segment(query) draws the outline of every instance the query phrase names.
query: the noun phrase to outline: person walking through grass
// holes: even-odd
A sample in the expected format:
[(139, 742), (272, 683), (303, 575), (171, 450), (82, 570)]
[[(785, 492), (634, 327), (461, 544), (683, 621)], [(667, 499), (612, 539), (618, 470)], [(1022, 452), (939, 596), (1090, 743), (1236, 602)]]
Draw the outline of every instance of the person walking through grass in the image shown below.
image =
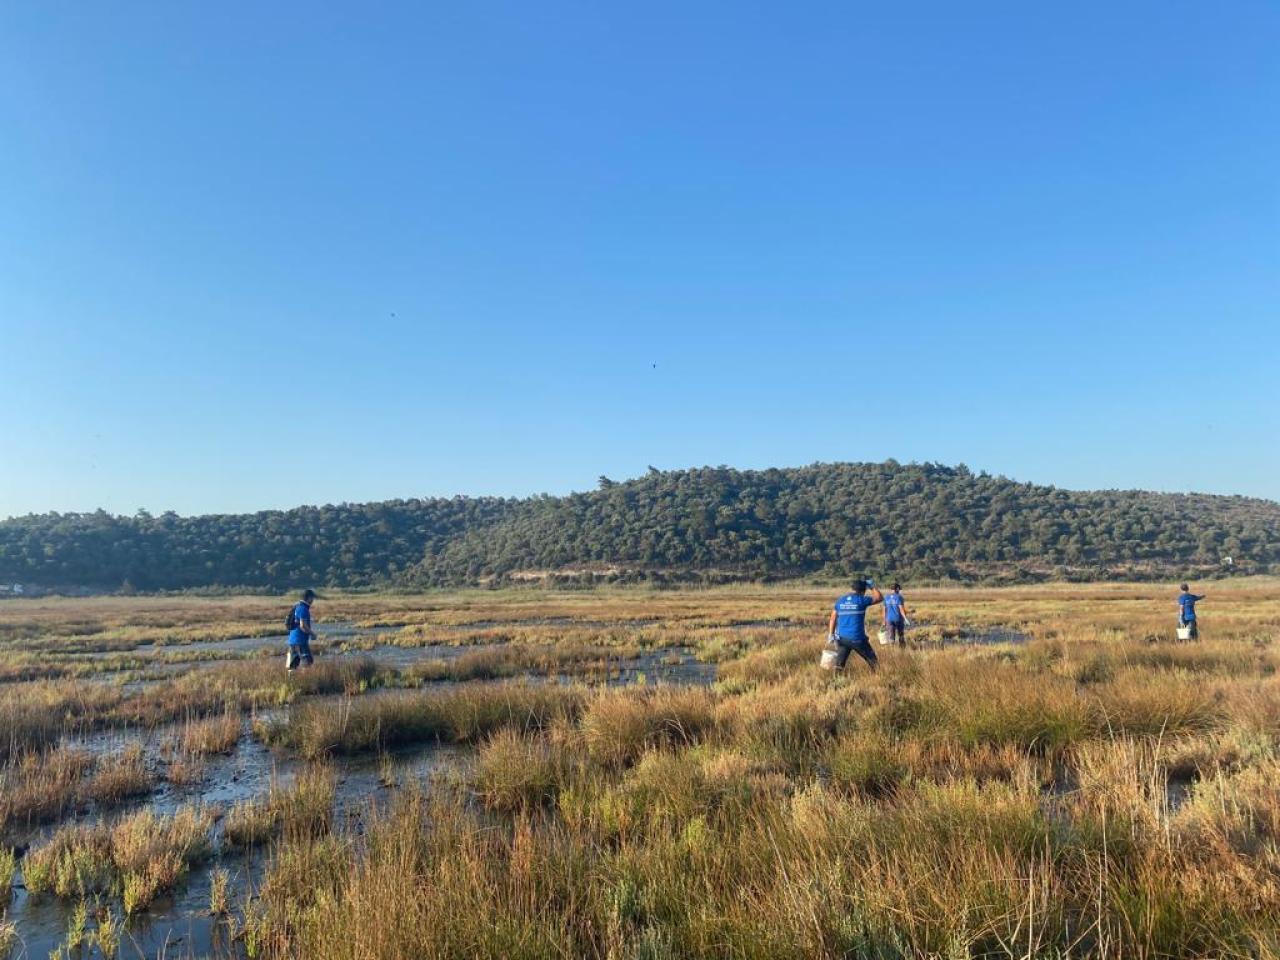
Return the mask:
[(896, 641), (899, 646), (906, 646), (905, 635), (906, 620), (908, 614), (904, 599), (901, 594), (901, 586), (896, 582), (892, 584), (891, 593), (884, 597), (884, 622), (888, 642)]
[(1195, 595), (1190, 592), (1188, 584), (1184, 583), (1180, 586), (1181, 592), (1178, 599), (1179, 609), (1179, 627), (1190, 628), (1190, 639), (1199, 639), (1195, 604), (1199, 601), (1205, 599), (1205, 595)]
[[(829, 618), (829, 640), (837, 645), (838, 650), (834, 665), (835, 670), (843, 670), (850, 654), (855, 652), (866, 661), (874, 672), (878, 667), (877, 657), (867, 637), (865, 626), (866, 612), (868, 608), (884, 601), (884, 596), (871, 580), (858, 579), (852, 583), (852, 592), (841, 596), (836, 602)], [(867, 595), (868, 588), (872, 590), (872, 596)]]
[(313, 590), (307, 589), (302, 595), (301, 599), (294, 607), (289, 619), (290, 627), (288, 639), (288, 649), (286, 663), (287, 671), (293, 672), (300, 663), (309, 666), (314, 662), (309, 642), (315, 638), (311, 609), (312, 603), (317, 596)]

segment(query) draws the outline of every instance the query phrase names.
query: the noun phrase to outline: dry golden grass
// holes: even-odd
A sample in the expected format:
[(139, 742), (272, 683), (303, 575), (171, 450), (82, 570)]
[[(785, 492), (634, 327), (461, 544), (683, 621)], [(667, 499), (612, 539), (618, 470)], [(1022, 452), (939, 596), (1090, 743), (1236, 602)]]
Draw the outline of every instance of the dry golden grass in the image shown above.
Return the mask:
[(101, 807), (115, 805), (129, 799), (147, 794), (152, 789), (153, 779), (146, 766), (142, 749), (139, 744), (132, 744), (117, 754), (99, 761), (92, 775), (82, 789), (81, 797)]
[(231, 752), (239, 741), (242, 725), (241, 718), (237, 713), (227, 712), (220, 716), (189, 722), (182, 729), (178, 737), (177, 746), (180, 751), (189, 756), (201, 757), (211, 754), (226, 754)]
[(58, 749), (43, 755), (29, 754), (0, 768), (0, 830), (20, 826), (29, 826), (58, 818), (78, 803), (83, 781), (95, 766), (94, 758), (86, 751), (71, 749)]
[(0, 831), (22, 830), (55, 820), (91, 804), (96, 810), (105, 810), (149, 793), (153, 786), (153, 777), (146, 767), (141, 747), (134, 744), (111, 756), (95, 757), (86, 751), (65, 747), (41, 754), (28, 754), (0, 768)]
[(207, 767), (206, 762), (199, 756), (177, 756), (170, 759), (164, 771), (165, 780), (169, 783), (179, 787), (189, 787), (201, 783), (205, 779)]

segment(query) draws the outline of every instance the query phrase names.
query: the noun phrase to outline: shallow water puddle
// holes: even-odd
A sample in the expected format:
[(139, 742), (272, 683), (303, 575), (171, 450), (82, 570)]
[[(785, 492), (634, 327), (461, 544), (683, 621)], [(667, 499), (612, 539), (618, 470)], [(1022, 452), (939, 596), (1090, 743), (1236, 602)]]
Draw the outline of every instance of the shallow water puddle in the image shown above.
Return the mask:
[[(267, 857), (265, 849), (245, 853), (222, 850), (220, 821), (213, 831), (214, 858), (194, 869), (177, 889), (128, 922), (122, 936), (120, 957), (240, 956), (240, 950), (230, 942), (226, 926), (210, 913), (212, 872), (220, 868), (229, 874), (228, 899), (233, 911), (240, 911), (260, 880)], [(433, 773), (464, 755), (460, 747), (428, 745), (395, 750), (384, 755), (334, 759), (337, 776), (333, 823), (362, 832), (368, 813), (389, 803), (396, 789), (427, 782)], [(113, 812), (109, 820), (146, 807), (165, 815), (188, 803), (225, 807), (251, 799), (265, 797), (273, 782), (287, 787), (304, 763), (278, 757), (246, 736), (232, 755), (211, 759), (203, 783), (181, 788), (164, 786), (146, 802)], [(7, 917), (14, 923), (21, 943), (13, 957), (34, 959), (48, 957), (65, 939), (74, 904), (49, 896), (32, 897), (25, 889), (20, 876)], [(118, 899), (105, 899), (117, 918), (122, 914)], [(46, 837), (53, 827), (41, 832)]]
[[(167, 816), (188, 803), (225, 808), (267, 795), (273, 784), (289, 786), (305, 762), (276, 754), (249, 734), (253, 716), (245, 718), (240, 739), (232, 753), (204, 756), (202, 774), (196, 782), (178, 785), (165, 780), (172, 745), (183, 729), (180, 723), (147, 730), (122, 729), (64, 738), (63, 745), (104, 757), (141, 743), (148, 769), (156, 776), (156, 789), (140, 801), (123, 804), (100, 815), (110, 821), (146, 808)], [(227, 942), (227, 928), (209, 913), (212, 870), (225, 869), (231, 877), (230, 900), (239, 908), (259, 878), (265, 854), (225, 854), (221, 850), (221, 821), (213, 829), (214, 859), (194, 869), (179, 888), (130, 922), (122, 935), (121, 957), (236, 956), (239, 948)], [(386, 804), (398, 788), (427, 781), (437, 770), (466, 754), (465, 748), (428, 744), (377, 755), (336, 758), (335, 822), (361, 833), (370, 810)], [(671, 647), (645, 651), (635, 656), (603, 656), (601, 667), (582, 674), (523, 674), (529, 681), (570, 683), (594, 679), (611, 687), (658, 683), (708, 685), (716, 680), (717, 664), (699, 661), (690, 647)], [(74, 905), (51, 896), (31, 897), (19, 882), (7, 916), (16, 926), (20, 942), (14, 957), (43, 959), (64, 942)], [(334, 651), (330, 656), (370, 656), (381, 664), (399, 669), (428, 660), (448, 660), (505, 644), (411, 647), (379, 645), (369, 650)], [(258, 720), (287, 719), (288, 707), (257, 711)], [(33, 831), (24, 840), (40, 842), (58, 828), (56, 823)], [(92, 807), (78, 817), (85, 822), (99, 817)], [(199, 669), (219, 661), (180, 665), (186, 669)], [(364, 694), (371, 697), (398, 692), (392, 688)], [(118, 899), (109, 903), (117, 918), (122, 913)], [(270, 637), (237, 642), (266, 643)]]

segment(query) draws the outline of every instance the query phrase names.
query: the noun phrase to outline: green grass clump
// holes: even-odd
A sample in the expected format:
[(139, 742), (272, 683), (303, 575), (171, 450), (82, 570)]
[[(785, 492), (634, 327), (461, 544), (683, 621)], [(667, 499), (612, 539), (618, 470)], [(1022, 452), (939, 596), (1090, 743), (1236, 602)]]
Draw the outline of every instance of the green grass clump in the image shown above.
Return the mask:
[(213, 820), (211, 813), (194, 807), (183, 807), (170, 816), (161, 816), (147, 809), (127, 817), (110, 827), (103, 824), (66, 826), (55, 832), (46, 842), (28, 852), (22, 866), (27, 889), (34, 895), (52, 894), (64, 899), (86, 900), (116, 892), (122, 896), (126, 915), (143, 910), (158, 895), (173, 888), (193, 865), (206, 859), (211, 853), (209, 833)]
[(104, 825), (74, 825), (60, 829), (44, 844), (29, 851), (23, 861), (23, 878), (28, 891), (34, 895), (53, 894), (64, 899), (84, 899), (110, 890), (115, 881), (111, 852), (111, 833)]
[(6, 907), (12, 897), (14, 875), (16, 867), (16, 856), (13, 850), (7, 847), (0, 847), (0, 908)]
[(831, 781), (834, 786), (850, 789), (872, 797), (881, 797), (893, 794), (908, 780), (911, 770), (903, 758), (901, 747), (882, 735), (873, 734), (862, 736), (856, 734), (843, 738), (832, 746), (829, 763)]

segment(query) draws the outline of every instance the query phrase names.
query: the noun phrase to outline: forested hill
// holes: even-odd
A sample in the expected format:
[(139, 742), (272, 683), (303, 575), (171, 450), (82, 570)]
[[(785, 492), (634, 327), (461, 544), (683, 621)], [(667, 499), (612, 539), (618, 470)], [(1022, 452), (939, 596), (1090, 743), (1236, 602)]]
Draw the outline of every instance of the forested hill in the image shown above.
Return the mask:
[(788, 577), (863, 571), (909, 577), (1005, 577), (1172, 576), (1222, 570), (1222, 557), (1231, 556), (1238, 571), (1266, 572), (1280, 562), (1280, 503), (1247, 498), (1122, 491), (1072, 492), (936, 465), (901, 465), (839, 464), (759, 471), (713, 468), (660, 472), (622, 483), (601, 478), (598, 490), (563, 497), (423, 499), (234, 515), (113, 517), (104, 513), (35, 515), (0, 522), (0, 584), (17, 582), (39, 587), (150, 590), (216, 586), (284, 589), (307, 584), (421, 586), (490, 582), (534, 576), (687, 579)]

